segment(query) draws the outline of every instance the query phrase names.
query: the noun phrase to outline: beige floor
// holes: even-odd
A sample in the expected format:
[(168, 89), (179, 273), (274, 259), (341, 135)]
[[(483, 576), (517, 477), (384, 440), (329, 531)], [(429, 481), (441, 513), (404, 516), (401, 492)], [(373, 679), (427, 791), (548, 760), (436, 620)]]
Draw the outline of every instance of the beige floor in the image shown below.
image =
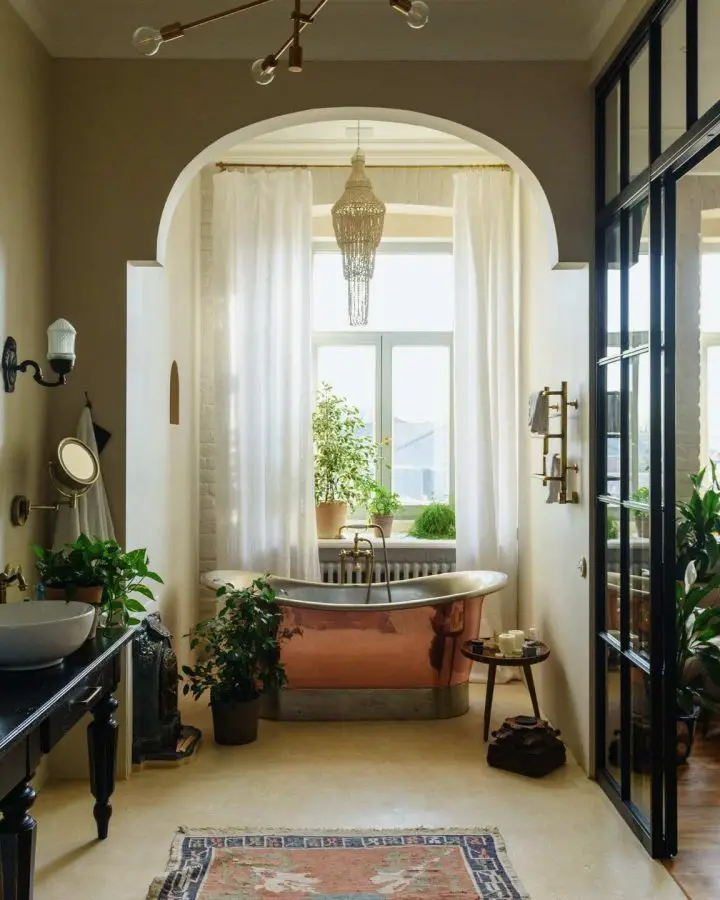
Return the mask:
[[(472, 711), (461, 719), (433, 723), (262, 724), (259, 743), (245, 748), (219, 748), (208, 739), (191, 765), (179, 769), (145, 770), (117, 786), (109, 840), (96, 843), (87, 786), (78, 782), (52, 783), (43, 790), (34, 808), (39, 823), (35, 900), (144, 900), (150, 880), (163, 870), (177, 825), (337, 828), (496, 826), (503, 832), (514, 867), (534, 900), (668, 900), (684, 896), (664, 869), (649, 858), (601, 792), (573, 763), (540, 782), (488, 768), (481, 737), (483, 687), (474, 685)], [(496, 689), (496, 719), (525, 710), (528, 698), (519, 684)], [(196, 706), (188, 720), (210, 731), (206, 707)]]

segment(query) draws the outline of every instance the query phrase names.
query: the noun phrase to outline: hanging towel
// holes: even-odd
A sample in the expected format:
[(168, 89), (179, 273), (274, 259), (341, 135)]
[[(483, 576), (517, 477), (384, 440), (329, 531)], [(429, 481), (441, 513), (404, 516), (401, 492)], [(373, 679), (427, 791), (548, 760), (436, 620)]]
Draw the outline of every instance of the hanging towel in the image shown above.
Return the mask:
[[(74, 541), (82, 533), (99, 540), (115, 540), (115, 533), (101, 471), (98, 480), (85, 496), (78, 498), (77, 508), (61, 507), (57, 514), (53, 544), (55, 550), (61, 549), (64, 544)], [(81, 414), (75, 435), (81, 440), (97, 455), (98, 451), (91, 410), (86, 404)]]
[(549, 430), (549, 409), (548, 398), (542, 390), (531, 394), (529, 402), (529, 413), (528, 422), (531, 433), (545, 435)]
[[(548, 453), (545, 458), (545, 472), (554, 477), (559, 477), (562, 475), (560, 455), (556, 453)], [(561, 482), (557, 481), (548, 481), (548, 495), (546, 503), (550, 504), (559, 502), (561, 487)]]

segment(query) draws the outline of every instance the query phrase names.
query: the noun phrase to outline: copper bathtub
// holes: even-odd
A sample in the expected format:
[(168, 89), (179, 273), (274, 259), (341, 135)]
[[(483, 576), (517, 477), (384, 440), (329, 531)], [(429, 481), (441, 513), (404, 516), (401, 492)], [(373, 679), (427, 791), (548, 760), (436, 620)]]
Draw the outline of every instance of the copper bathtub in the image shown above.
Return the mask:
[[(374, 584), (367, 604), (367, 585), (338, 585), (308, 582), (273, 577), (269, 579), (285, 612), (285, 624), (299, 626), (303, 632), (283, 647), (283, 658), (289, 679), (287, 689), (266, 699), (264, 715), (269, 718), (322, 720), (365, 719), (446, 718), (464, 714), (468, 708), (468, 686), (471, 664), (459, 651), (464, 641), (478, 636), (484, 597), (505, 587), (507, 576), (498, 572), (475, 571), (442, 574), (392, 583), (389, 604), (385, 584)], [(244, 586), (251, 576), (246, 572), (214, 571), (202, 579), (208, 588), (227, 583)]]

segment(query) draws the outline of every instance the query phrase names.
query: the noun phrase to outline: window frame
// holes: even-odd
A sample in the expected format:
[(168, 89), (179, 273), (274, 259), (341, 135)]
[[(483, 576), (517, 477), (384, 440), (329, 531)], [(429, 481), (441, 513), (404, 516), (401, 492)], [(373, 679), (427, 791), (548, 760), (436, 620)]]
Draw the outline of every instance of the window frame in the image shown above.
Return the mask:
[(708, 379), (708, 352), (711, 348), (720, 347), (720, 330), (710, 332), (701, 332), (700, 336), (701, 350), (700, 375), (700, 424), (701, 446), (701, 465), (706, 465), (709, 458), (709, 414), (708, 389), (710, 385)]
[[(313, 377), (317, 389), (318, 351), (320, 347), (371, 346), (375, 347), (375, 412), (374, 433), (378, 442), (384, 437), (392, 435), (392, 352), (397, 347), (444, 347), (448, 349), (450, 377), (449, 382), (449, 496), (447, 501), (454, 509), (455, 493), (455, 429), (454, 406), (454, 332), (375, 332), (363, 331), (353, 332), (339, 331), (335, 332), (318, 332), (313, 335)], [(381, 460), (377, 464), (376, 481), (392, 490), (392, 470)], [(396, 514), (396, 518), (414, 518), (425, 508), (427, 504), (403, 505)], [(365, 510), (359, 509), (358, 513), (365, 514)]]

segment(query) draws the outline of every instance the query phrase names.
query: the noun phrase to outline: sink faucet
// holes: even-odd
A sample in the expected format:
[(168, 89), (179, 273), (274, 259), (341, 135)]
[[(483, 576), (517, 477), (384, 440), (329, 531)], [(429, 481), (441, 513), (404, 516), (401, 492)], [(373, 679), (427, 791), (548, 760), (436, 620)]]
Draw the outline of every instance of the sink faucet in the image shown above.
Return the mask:
[(0, 604), (7, 603), (7, 588), (10, 584), (17, 583), (19, 591), (26, 591), (28, 586), (23, 575), (21, 566), (13, 567), (8, 563), (0, 574)]
[[(377, 529), (381, 535), (383, 547), (385, 568), (385, 578), (389, 603), (392, 603), (389, 575), (389, 569), (385, 537), (382, 527), (375, 525), (365, 525), (361, 526), (343, 526), (340, 530), (340, 536), (346, 529), (355, 531), (352, 550), (340, 550), (341, 567), (340, 576), (340, 584), (347, 583), (346, 558), (354, 559), (353, 571), (360, 572), (361, 568), (360, 560), (365, 558), (366, 564), (367, 590), (366, 604), (370, 603), (374, 572), (375, 558), (374, 546), (371, 539), (360, 537), (360, 532), (372, 528)], [(360, 543), (367, 544), (368, 549), (360, 549)]]

